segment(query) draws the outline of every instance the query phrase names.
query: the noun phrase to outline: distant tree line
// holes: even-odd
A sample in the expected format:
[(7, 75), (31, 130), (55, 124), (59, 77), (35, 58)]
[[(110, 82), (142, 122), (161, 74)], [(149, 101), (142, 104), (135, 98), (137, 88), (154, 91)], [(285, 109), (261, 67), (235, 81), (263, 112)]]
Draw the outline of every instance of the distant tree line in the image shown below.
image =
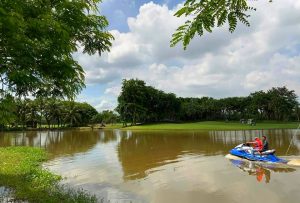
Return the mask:
[(118, 99), (118, 105), (116, 110), (120, 114), (120, 118), (126, 126), (128, 122), (132, 125), (139, 123), (170, 121), (190, 121), (213, 120), (236, 120), (245, 119), (268, 120), (288, 121), (293, 120), (299, 120), (300, 116), (300, 108), (297, 100), (297, 96), (293, 90), (289, 90), (285, 87), (274, 87), (266, 91), (259, 91), (252, 93), (248, 96), (244, 97), (232, 97), (217, 99), (209, 97), (195, 98), (187, 98), (177, 97), (172, 93), (166, 93), (153, 87), (146, 85), (144, 81), (136, 79), (123, 80), (122, 89)]
[(7, 129), (14, 129), (37, 128), (50, 128), (73, 127), (79, 127), (97, 124), (113, 123), (117, 122), (118, 115), (112, 111), (105, 111), (98, 113), (96, 109), (87, 103), (83, 103), (72, 101), (68, 101), (51, 98), (37, 98), (33, 100), (29, 99), (17, 99), (9, 95), (5, 95), (7, 96), (0, 98), (0, 114), (2, 115), (0, 118), (0, 127), (2, 130)]
[(129, 80), (123, 80), (123, 83), (121, 93), (118, 99), (118, 105), (116, 109), (120, 116), (120, 118), (125, 126), (129, 121), (133, 125), (139, 123), (152, 122), (156, 122), (164, 120), (177, 120), (179, 109), (180, 111), (180, 102), (173, 93), (166, 93), (160, 90), (158, 90), (150, 86), (146, 86), (145, 82), (141, 80), (136, 80), (133, 79)]

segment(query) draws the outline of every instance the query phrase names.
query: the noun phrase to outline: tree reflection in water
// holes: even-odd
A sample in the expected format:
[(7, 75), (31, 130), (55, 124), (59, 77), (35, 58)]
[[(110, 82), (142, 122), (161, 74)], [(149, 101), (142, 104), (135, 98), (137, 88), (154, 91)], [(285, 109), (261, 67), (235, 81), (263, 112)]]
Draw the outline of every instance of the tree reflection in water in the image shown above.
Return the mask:
[(78, 153), (83, 153), (95, 147), (95, 145), (99, 142), (104, 144), (113, 141), (117, 140), (117, 135), (112, 131), (94, 131), (86, 130), (88, 131), (70, 130), (66, 130), (64, 131), (39, 131), (17, 132), (12, 132), (4, 133), (0, 134), (0, 146), (27, 146), (38, 147), (46, 149), (49, 152), (51, 160), (53, 158), (64, 156), (71, 156)]
[[(184, 131), (145, 131), (102, 131), (97, 130), (93, 131), (67, 130), (63, 131), (17, 132), (0, 133), (0, 146), (32, 146), (44, 148), (51, 154), (51, 159), (66, 156), (73, 156), (79, 153), (84, 153), (93, 149), (98, 145), (105, 145), (109, 143), (115, 142), (116, 148), (109, 152), (111, 155), (116, 152), (120, 166), (122, 167), (123, 177), (124, 180), (135, 180), (145, 178), (148, 174), (162, 166), (182, 161), (185, 157), (192, 156), (212, 156), (228, 154), (229, 150), (238, 144), (251, 140), (256, 136), (267, 135), (270, 144), (270, 148), (275, 148), (279, 156), (284, 154), (289, 144), (294, 130), (275, 130), (263, 131), (259, 130), (235, 131), (204, 131), (200, 132)], [(299, 155), (300, 137), (295, 135), (289, 153)], [(269, 172), (263, 169), (257, 169), (257, 174), (262, 174), (261, 170), (266, 174)]]
[[(124, 180), (134, 180), (144, 178), (147, 176), (148, 172), (156, 169), (161, 166), (177, 162), (182, 158), (189, 155), (202, 156), (209, 156), (224, 155), (228, 154), (229, 150), (239, 144), (253, 139), (257, 136), (268, 135), (268, 139), (271, 147), (276, 149), (277, 153), (280, 155), (284, 154), (289, 144), (290, 138), (293, 134), (293, 130), (271, 130), (267, 131), (257, 130), (248, 130), (246, 131), (202, 131), (198, 132), (184, 131), (132, 131), (120, 132), (120, 141), (118, 145), (118, 157), (123, 169), (124, 175)], [(298, 154), (298, 148), (296, 145), (297, 142), (293, 142), (290, 152), (294, 154)]]

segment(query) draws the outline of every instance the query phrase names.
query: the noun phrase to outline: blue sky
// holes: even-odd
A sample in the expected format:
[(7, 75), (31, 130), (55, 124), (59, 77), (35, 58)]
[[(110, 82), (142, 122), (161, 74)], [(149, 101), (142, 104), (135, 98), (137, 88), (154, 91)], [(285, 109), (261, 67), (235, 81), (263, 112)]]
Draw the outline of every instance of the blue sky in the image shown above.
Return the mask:
[[(139, 8), (144, 4), (150, 2), (147, 0), (103, 0), (99, 7), (100, 7), (101, 13), (106, 16), (110, 23), (109, 29), (116, 29), (123, 32), (128, 32), (127, 18), (136, 16), (139, 12)], [(164, 4), (171, 8), (175, 7), (178, 4), (183, 2), (183, 0), (153, 0), (154, 3), (157, 4), (163, 5)]]
[(117, 104), (117, 97), (120, 92), (122, 79), (138, 78), (143, 80), (149, 85), (167, 92), (174, 92), (177, 96), (190, 97), (208, 96), (216, 98), (235, 96), (245, 96), (254, 91), (270, 89), (272, 87), (285, 86), (296, 91), (299, 96), (300, 94), (300, 1), (290, 0), (269, 2), (265, 1), (251, 1), (251, 5), (257, 8), (257, 12), (251, 13), (250, 28), (239, 24), (234, 34), (229, 34), (227, 26), (213, 30), (213, 34), (206, 34), (201, 38), (196, 36), (186, 51), (183, 50), (181, 44), (171, 49), (169, 42), (176, 28), (182, 24), (186, 19), (174, 17), (174, 13), (182, 1), (176, 0), (156, 0), (152, 1), (140, 0), (104, 0), (99, 6), (101, 13), (107, 17), (110, 23), (108, 30), (115, 36), (110, 53), (103, 53), (101, 57), (97, 55), (91, 56), (78, 52), (74, 54), (75, 58), (84, 69), (86, 74), (86, 87), (78, 97), (77, 101), (85, 101), (96, 107), (98, 111), (115, 108)]
[[(124, 33), (129, 32), (127, 21), (128, 17), (134, 17), (138, 15), (140, 7), (145, 4), (149, 2), (153, 2), (153, 3), (161, 5), (165, 5), (169, 8), (173, 8), (179, 4), (183, 2), (183, 0), (155, 0), (151, 1), (145, 0), (104, 0), (99, 6), (100, 11), (101, 15), (105, 15), (109, 22), (108, 30), (117, 30)], [(107, 107), (109, 109), (113, 109), (116, 104), (116, 95), (112, 96), (105, 95), (105, 91), (108, 85), (104, 83), (99, 83), (101, 84), (97, 84), (87, 85), (87, 86), (78, 97), (77, 100), (84, 102), (86, 101), (97, 107), (97, 106), (101, 105), (101, 100), (107, 101), (107, 106), (105, 102), (99, 110), (103, 110)], [(110, 104), (113, 103), (113, 105)]]

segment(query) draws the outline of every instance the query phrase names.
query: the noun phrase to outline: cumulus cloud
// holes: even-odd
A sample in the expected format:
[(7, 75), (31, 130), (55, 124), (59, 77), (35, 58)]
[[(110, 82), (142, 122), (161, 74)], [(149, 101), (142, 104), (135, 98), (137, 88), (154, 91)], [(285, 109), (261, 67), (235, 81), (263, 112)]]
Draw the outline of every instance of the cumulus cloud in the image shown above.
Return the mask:
[[(283, 2), (277, 1), (270, 3), (263, 1), (255, 1), (250, 4), (258, 8), (258, 12), (253, 12), (251, 18), (251, 28), (242, 25), (238, 26), (236, 32), (230, 34), (226, 27), (216, 29), (212, 34), (207, 34), (199, 39), (197, 35), (185, 52), (180, 44), (174, 48), (170, 48), (169, 43), (172, 34), (179, 25), (183, 24), (186, 19), (174, 17), (174, 13), (177, 9), (170, 9), (165, 5), (159, 5), (152, 2), (142, 5), (137, 16), (127, 18), (129, 32), (124, 33), (117, 30), (112, 31), (116, 39), (110, 53), (105, 54), (100, 58), (96, 56), (88, 56), (80, 54), (76, 56), (85, 69), (88, 83), (105, 83), (107, 87), (103, 94), (116, 97), (119, 93), (122, 78), (138, 78), (144, 80), (149, 84), (168, 92), (173, 92), (180, 96), (204, 96), (221, 97), (247, 95), (251, 92), (258, 90), (271, 88), (273, 86), (281, 86), (285, 85), (300, 95), (300, 43), (299, 39), (300, 33), (300, 6), (299, 1), (287, 0)], [(104, 102), (98, 105), (100, 109), (108, 103)]]
[(120, 94), (121, 90), (121, 86), (120, 85), (116, 85), (116, 86), (109, 87), (105, 90), (105, 94), (109, 94), (115, 96), (116, 97)]
[(114, 110), (116, 106), (117, 105), (115, 101), (108, 100), (104, 99), (102, 99), (100, 103), (94, 107), (98, 110), (97, 111), (101, 112), (105, 110)]

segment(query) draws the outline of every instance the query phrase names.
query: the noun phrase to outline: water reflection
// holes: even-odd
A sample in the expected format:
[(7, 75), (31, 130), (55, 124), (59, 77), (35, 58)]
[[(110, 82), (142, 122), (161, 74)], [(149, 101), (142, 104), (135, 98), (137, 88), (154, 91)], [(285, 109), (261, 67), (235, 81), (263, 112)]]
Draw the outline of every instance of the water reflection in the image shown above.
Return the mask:
[[(206, 156), (224, 155), (228, 154), (228, 151), (237, 145), (253, 139), (258, 135), (267, 134), (271, 148), (275, 148), (278, 155), (283, 155), (287, 148), (292, 135), (292, 131), (275, 130), (266, 132), (260, 131), (227, 131), (193, 132), (123, 132), (118, 148), (118, 156), (123, 168), (124, 176), (124, 180), (132, 180), (144, 178), (147, 176), (147, 171), (167, 164), (179, 161), (182, 156), (195, 154)], [(290, 149), (290, 153), (294, 154), (298, 154), (299, 150), (297, 146), (298, 141), (294, 141), (294, 145)]]
[(69, 131), (40, 131), (42, 132), (35, 131), (11, 133), (12, 132), (4, 133), (0, 133), (0, 147), (9, 146), (28, 146), (44, 148), (48, 151), (52, 158), (57, 158), (55, 157), (74, 155), (74, 154), (86, 152), (94, 147), (99, 142), (104, 143), (108, 143), (116, 140), (117, 138), (116, 134), (113, 133), (113, 131), (77, 131), (71, 130)]
[[(256, 130), (234, 131), (209, 131), (209, 135), (214, 143), (218, 144), (219, 143), (228, 149), (230, 149), (239, 144), (252, 140), (256, 137), (262, 137), (262, 135), (266, 135), (269, 143), (269, 147), (276, 149), (277, 155), (285, 155), (286, 151), (291, 140), (293, 144), (289, 150), (289, 154), (295, 155), (299, 155), (300, 143), (300, 134), (294, 136), (296, 130), (289, 130), (278, 129), (274, 130)], [(227, 150), (226, 154), (229, 151)]]
[(297, 170), (295, 169), (290, 167), (284, 166), (286, 165), (273, 164), (261, 163), (244, 160), (242, 160), (230, 159), (231, 163), (235, 166), (242, 170), (244, 172), (248, 173), (248, 175), (253, 176), (255, 176), (257, 181), (260, 182), (262, 182), (263, 178), (265, 179), (265, 183), (269, 183), (271, 179), (271, 173), (277, 172), (282, 173), (287, 173), (294, 172)]
[[(108, 202), (123, 202), (124, 198), (128, 202), (222, 202), (254, 202), (257, 192), (256, 187), (263, 184), (257, 184), (265, 181), (264, 188), (259, 188), (272, 203), (285, 201), (290, 202), (300, 198), (299, 187), (300, 170), (298, 168), (274, 167), (256, 164), (252, 165), (248, 162), (230, 162), (224, 157), (232, 148), (241, 143), (252, 139), (256, 136), (268, 135), (270, 148), (274, 148), (279, 156), (284, 155), (294, 132), (293, 130), (249, 131), (215, 131), (193, 132), (174, 131), (136, 132), (115, 130), (111, 131), (79, 131), (71, 130), (69, 131), (10, 133), (0, 133), (0, 146), (11, 146), (26, 145), (44, 148), (52, 155), (50, 161), (45, 165), (51, 170), (62, 175), (67, 183), (73, 186), (82, 187), (98, 195)], [(300, 141), (300, 135), (294, 136), (289, 153), (299, 157)], [(243, 172), (239, 172), (232, 164), (238, 167)], [(231, 195), (233, 190), (237, 195)], [(279, 192), (282, 196), (276, 196)], [(271, 184), (272, 188), (268, 188)]]

